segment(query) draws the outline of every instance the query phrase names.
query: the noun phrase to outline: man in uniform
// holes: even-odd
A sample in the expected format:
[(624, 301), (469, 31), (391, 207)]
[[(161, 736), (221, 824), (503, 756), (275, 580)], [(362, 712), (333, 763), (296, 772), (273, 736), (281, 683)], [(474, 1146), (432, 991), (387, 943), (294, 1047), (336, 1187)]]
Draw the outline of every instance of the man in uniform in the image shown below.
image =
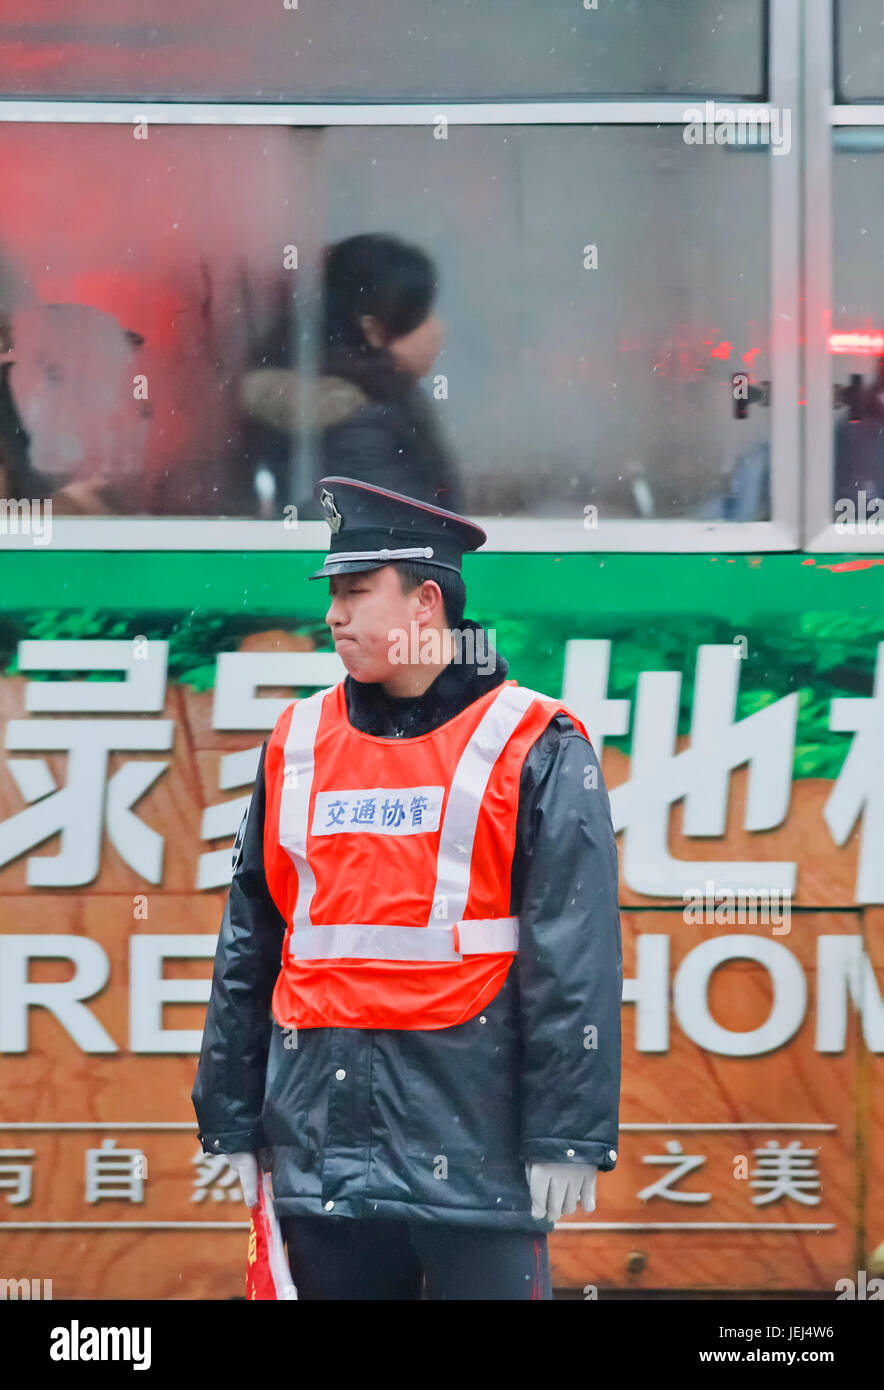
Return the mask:
[(462, 516), (352, 479), (328, 477), (316, 488), (332, 533), (327, 561), (310, 579), (328, 577), (331, 601), (326, 618), (348, 676), (287, 708), (263, 748), (254, 791), (235, 846), (233, 879), (221, 929), (193, 1099), (204, 1152), (226, 1154), (254, 1205), (260, 1164), (270, 1175), (298, 1297), (325, 1299), (550, 1299), (547, 1236), (562, 1213), (595, 1210), (595, 1173), (615, 1168), (618, 1137), (622, 968), (616, 845), (600, 766), (582, 722), (559, 701), (518, 685), (478, 624), (465, 619), (461, 557), (487, 540), (483, 530)]

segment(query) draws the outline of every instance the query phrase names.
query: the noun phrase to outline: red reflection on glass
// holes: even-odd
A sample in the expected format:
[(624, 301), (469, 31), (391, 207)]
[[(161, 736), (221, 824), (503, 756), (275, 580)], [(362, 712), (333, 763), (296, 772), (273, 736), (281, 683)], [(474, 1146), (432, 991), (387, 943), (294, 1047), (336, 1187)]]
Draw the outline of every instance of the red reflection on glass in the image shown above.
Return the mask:
[(830, 352), (854, 355), (879, 355), (884, 353), (884, 333), (878, 332), (834, 332), (829, 334), (828, 347)]

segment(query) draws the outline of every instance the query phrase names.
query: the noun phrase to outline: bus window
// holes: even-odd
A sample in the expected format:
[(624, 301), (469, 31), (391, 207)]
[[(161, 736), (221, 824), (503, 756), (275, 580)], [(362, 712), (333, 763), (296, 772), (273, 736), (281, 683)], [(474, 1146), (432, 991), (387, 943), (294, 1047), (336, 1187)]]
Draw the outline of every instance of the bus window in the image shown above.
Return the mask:
[(5, 496), (51, 497), (57, 515), (261, 516), (288, 491), (289, 443), (284, 433), (245, 416), (237, 385), (251, 367), (288, 364), (297, 307), (294, 268), (307, 200), (300, 183), (299, 150), (287, 129), (150, 126), (142, 140), (126, 125), (0, 125), (0, 177), (6, 193), (0, 211), (0, 323), (5, 351), (0, 359), (0, 466)]
[(269, 6), (235, 0), (153, 0), (149, 7), (133, 6), (129, 0), (4, 0), (0, 25), (0, 66), (3, 95), (247, 101), (251, 102), (547, 99), (584, 98), (589, 95), (737, 93), (753, 99), (762, 94), (764, 7), (762, 0), (710, 7), (708, 0), (656, 0), (650, 4), (565, 0), (374, 0), (369, 4), (347, 0), (276, 0)]
[(835, 0), (835, 82), (836, 102), (845, 103), (880, 100), (884, 97), (884, 48), (882, 28), (882, 8), (877, 0)]
[(884, 214), (884, 133), (878, 128), (855, 128), (838, 134), (832, 165), (833, 214), (833, 300), (832, 329), (828, 342), (833, 394), (834, 464), (832, 499), (836, 531), (846, 536), (884, 532), (884, 271), (876, 231)]
[(446, 344), (424, 384), (462, 472), (469, 511), (484, 516), (575, 517), (594, 506), (603, 517), (768, 520), (770, 412), (760, 399), (738, 413), (733, 377), (755, 384), (769, 379), (769, 152), (685, 143), (682, 127), (451, 126), (440, 140), (425, 128), (328, 128), (321, 144), (329, 238), (334, 241), (369, 229), (399, 230), (429, 250), (440, 268), (440, 313), (446, 325)]
[[(315, 478), (323, 471), (345, 472), (484, 516), (764, 521), (770, 517), (769, 302), (769, 150), (685, 142), (685, 126), (474, 125), (283, 127), (148, 126), (144, 140), (126, 126), (8, 125), (0, 126), (0, 170), (10, 194), (0, 213), (0, 317), (6, 323), (7, 452), (17, 458), (8, 493), (53, 496), (58, 513), (275, 518), (294, 505), (309, 519)], [(420, 398), (406, 417), (385, 405), (387, 390), (322, 365), (322, 249), (370, 232), (394, 237), (428, 260), (439, 289), (429, 330), (440, 335), (428, 360), (403, 364), (420, 379)], [(429, 493), (419, 478), (436, 468), (439, 488)]]

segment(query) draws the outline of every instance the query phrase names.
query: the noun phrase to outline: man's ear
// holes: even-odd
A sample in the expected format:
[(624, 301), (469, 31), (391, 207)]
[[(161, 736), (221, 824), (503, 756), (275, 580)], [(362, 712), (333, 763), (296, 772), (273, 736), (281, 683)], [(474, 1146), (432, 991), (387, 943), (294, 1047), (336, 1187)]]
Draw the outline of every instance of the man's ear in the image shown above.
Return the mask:
[(421, 587), (421, 602), (427, 607), (432, 606), (432, 611), (427, 617), (440, 616), (444, 624), (445, 617), (444, 604), (440, 586), (434, 581), (427, 578)]
[(379, 321), (374, 314), (361, 314), (358, 320), (361, 329), (365, 338), (369, 345), (375, 348), (385, 346), (385, 335)]

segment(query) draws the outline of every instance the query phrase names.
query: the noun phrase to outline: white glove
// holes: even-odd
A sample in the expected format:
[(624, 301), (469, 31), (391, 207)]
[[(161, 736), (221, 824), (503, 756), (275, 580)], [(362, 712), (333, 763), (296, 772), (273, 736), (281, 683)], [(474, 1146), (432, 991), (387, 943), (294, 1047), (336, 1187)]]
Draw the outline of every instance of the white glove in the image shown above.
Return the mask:
[(255, 1206), (258, 1201), (258, 1165), (256, 1155), (250, 1151), (225, 1155), (228, 1164), (237, 1173), (242, 1187), (243, 1195), (246, 1205), (250, 1208)]
[(585, 1212), (590, 1213), (595, 1209), (595, 1192), (597, 1165), (577, 1163), (558, 1163), (532, 1162), (525, 1165), (532, 1203), (532, 1217), (537, 1220), (557, 1221), (563, 1214), (574, 1214), (579, 1200)]

